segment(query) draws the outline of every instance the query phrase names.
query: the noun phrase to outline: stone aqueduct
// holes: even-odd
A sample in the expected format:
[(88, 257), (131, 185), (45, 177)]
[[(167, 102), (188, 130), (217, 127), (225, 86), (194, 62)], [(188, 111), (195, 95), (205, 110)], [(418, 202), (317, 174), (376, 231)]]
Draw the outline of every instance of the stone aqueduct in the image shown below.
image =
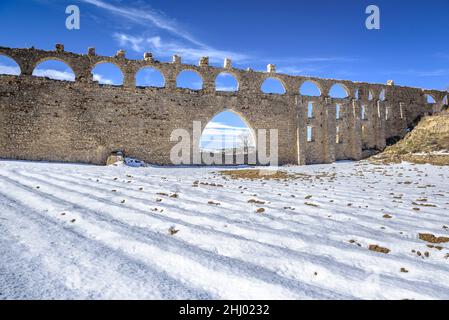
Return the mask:
[[(148, 52), (141, 61), (127, 59), (123, 50), (113, 57), (97, 55), (92, 47), (85, 55), (66, 52), (61, 44), (55, 50), (19, 49), (0, 47), (0, 53), (16, 61), (21, 70), (20, 76), (0, 75), (0, 158), (76, 162), (104, 164), (110, 153), (119, 150), (150, 163), (165, 165), (170, 164), (170, 150), (176, 142), (169, 142), (173, 129), (181, 128), (192, 130), (193, 121), (200, 121), (204, 127), (216, 114), (226, 110), (232, 110), (241, 116), (252, 129), (279, 129), (279, 164), (298, 164), (329, 163), (345, 159), (359, 160), (372, 150), (383, 150), (388, 138), (403, 136), (408, 128), (418, 117), (438, 111), (447, 103), (447, 92), (397, 86), (390, 82), (386, 85), (277, 74), (274, 65), (269, 65), (267, 72), (235, 69), (227, 58), (223, 68), (210, 66), (207, 58), (201, 58), (198, 66), (182, 64), (180, 57), (174, 55), (172, 64), (155, 61)], [(48, 60), (59, 60), (71, 67), (77, 79), (73, 82), (53, 80), (31, 76), (37, 64)], [(122, 86), (101, 85), (93, 81), (91, 71), (98, 63), (110, 62), (119, 67), (125, 78)], [(151, 67), (160, 71), (165, 79), (165, 88), (143, 88), (135, 86), (135, 75), (143, 67)], [(199, 74), (203, 80), (203, 88), (199, 91), (177, 88), (176, 77), (183, 70), (190, 70)], [(222, 92), (215, 89), (215, 79), (223, 72), (233, 75), (239, 83), (237, 92)], [(261, 91), (261, 85), (268, 78), (276, 78), (285, 86), (285, 94), (266, 94)], [(321, 90), (321, 97), (301, 96), (299, 89), (305, 81), (313, 82)], [(345, 98), (330, 98), (330, 88), (337, 83), (343, 86), (349, 95)], [(307, 127), (312, 128), (314, 139), (307, 142)], [(308, 117), (308, 103), (313, 102), (314, 116)], [(431, 95), (437, 103), (429, 104), (425, 95)], [(336, 104), (340, 105), (340, 118), (336, 117)]]

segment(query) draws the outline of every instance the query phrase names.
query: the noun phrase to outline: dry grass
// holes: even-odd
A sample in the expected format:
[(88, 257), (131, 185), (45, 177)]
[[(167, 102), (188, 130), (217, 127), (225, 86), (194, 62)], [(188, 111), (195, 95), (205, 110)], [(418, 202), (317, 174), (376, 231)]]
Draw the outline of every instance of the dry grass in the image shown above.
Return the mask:
[(259, 204), (265, 204), (265, 202), (263, 201), (258, 200), (254, 199), (251, 199), (247, 201), (248, 203)]
[(437, 237), (432, 234), (419, 234), (419, 239), (430, 243), (437, 244), (445, 243), (449, 242), (449, 238), (447, 237)]
[(387, 254), (390, 252), (390, 249), (378, 246), (379, 245), (370, 245), (369, 248), (369, 250), (376, 252)]
[(284, 171), (265, 170), (253, 169), (245, 169), (241, 170), (226, 170), (218, 172), (222, 175), (226, 176), (232, 179), (257, 180), (285, 180), (294, 179), (296, 175), (287, 173)]
[(239, 170), (225, 170), (218, 172), (221, 175), (226, 178), (237, 180), (239, 179), (244, 180), (269, 180), (280, 181), (297, 180), (309, 182), (312, 181), (317, 181), (321, 182), (328, 181), (330, 182), (336, 179), (336, 172), (319, 172), (312, 175), (304, 173), (288, 173), (284, 171), (280, 170), (258, 169), (241, 169)]
[(398, 163), (405, 161), (420, 164), (430, 164), (444, 166), (449, 165), (449, 155), (435, 154), (435, 152), (445, 151), (449, 152), (449, 113), (444, 113), (423, 118), (416, 128), (405, 136), (405, 138), (396, 144), (387, 148), (382, 154), (375, 156), (370, 159), (373, 163), (380, 163), (384, 164), (393, 163)]

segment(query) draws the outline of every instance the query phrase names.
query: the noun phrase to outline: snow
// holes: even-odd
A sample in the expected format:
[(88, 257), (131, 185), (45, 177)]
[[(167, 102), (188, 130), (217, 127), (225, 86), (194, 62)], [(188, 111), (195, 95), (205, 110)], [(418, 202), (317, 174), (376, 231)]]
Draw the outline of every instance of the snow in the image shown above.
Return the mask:
[[(218, 172), (223, 168), (187, 167), (117, 166), (103, 167), (75, 164), (59, 164), (13, 161), (0, 161), (0, 299), (449, 299), (449, 243), (438, 244), (443, 248), (431, 248), (417, 236), (420, 232), (449, 237), (449, 168), (426, 165), (401, 164), (391, 165), (372, 165), (368, 163), (341, 162), (336, 164), (280, 168), (292, 174), (300, 173), (298, 180), (278, 181), (249, 181), (224, 179)], [(378, 245), (392, 250), (387, 254), (370, 251), (369, 245)], [(256, 213), (258, 208), (264, 208), (266, 212)], [(249, 203), (249, 199), (265, 203)]]
[(439, 155), (444, 156), (449, 155), (449, 152), (446, 150), (440, 150), (438, 151), (426, 152), (412, 153), (412, 155), (420, 156)]

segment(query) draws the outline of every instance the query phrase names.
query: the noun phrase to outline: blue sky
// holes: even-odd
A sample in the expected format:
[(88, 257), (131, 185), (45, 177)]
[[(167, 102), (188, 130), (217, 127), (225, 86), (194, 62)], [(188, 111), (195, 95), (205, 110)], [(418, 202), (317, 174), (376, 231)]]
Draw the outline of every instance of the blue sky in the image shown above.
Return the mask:
[[(209, 56), (212, 65), (222, 66), (224, 57), (230, 57), (236, 67), (265, 70), (268, 63), (276, 64), (278, 72), (381, 83), (393, 78), (396, 84), (427, 88), (444, 89), (449, 87), (449, 0), (410, 1), (396, 0), (371, 0), (273, 1), (257, 0), (199, 1), (195, 0), (183, 1), (159, 0), (155, 1), (83, 0), (2, 0), (0, 4), (0, 46), (21, 47), (33, 46), (44, 49), (53, 49), (55, 43), (64, 43), (67, 50), (85, 54), (88, 47), (96, 47), (98, 54), (113, 55), (118, 49), (125, 49), (129, 58), (141, 59), (145, 51), (151, 51), (157, 60), (170, 61), (173, 54), (180, 54), (186, 63), (197, 63), (200, 56)], [(79, 5), (81, 12), (81, 29), (69, 31), (65, 27), (65, 8), (71, 4)], [(369, 30), (365, 29), (366, 7), (371, 4), (379, 5), (381, 12), (381, 30)], [(107, 83), (119, 82), (120, 73), (106, 65), (94, 71), (97, 80)], [(49, 61), (46, 66), (40, 66), (40, 75), (49, 75), (50, 70), (57, 71), (63, 79), (68, 71), (66, 67)], [(139, 83), (152, 78), (158, 84), (157, 74), (148, 70), (137, 77)], [(220, 79), (219, 86), (225, 89), (234, 87), (233, 78)], [(189, 75), (182, 81), (198, 87), (198, 80)], [(0, 65), (9, 66), (2, 58)]]

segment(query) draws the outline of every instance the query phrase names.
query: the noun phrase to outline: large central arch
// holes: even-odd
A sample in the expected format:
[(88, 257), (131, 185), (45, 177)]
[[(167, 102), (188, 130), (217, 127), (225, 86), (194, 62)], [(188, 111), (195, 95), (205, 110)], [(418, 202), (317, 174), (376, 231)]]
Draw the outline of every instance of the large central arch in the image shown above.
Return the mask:
[(243, 154), (245, 165), (248, 161), (248, 154), (256, 152), (256, 132), (247, 119), (240, 112), (228, 108), (225, 109), (214, 114), (209, 120), (207, 124), (202, 128), (201, 137), (198, 142), (199, 144), (199, 149), (202, 154), (206, 153), (225, 154), (232, 153), (236, 155)]

